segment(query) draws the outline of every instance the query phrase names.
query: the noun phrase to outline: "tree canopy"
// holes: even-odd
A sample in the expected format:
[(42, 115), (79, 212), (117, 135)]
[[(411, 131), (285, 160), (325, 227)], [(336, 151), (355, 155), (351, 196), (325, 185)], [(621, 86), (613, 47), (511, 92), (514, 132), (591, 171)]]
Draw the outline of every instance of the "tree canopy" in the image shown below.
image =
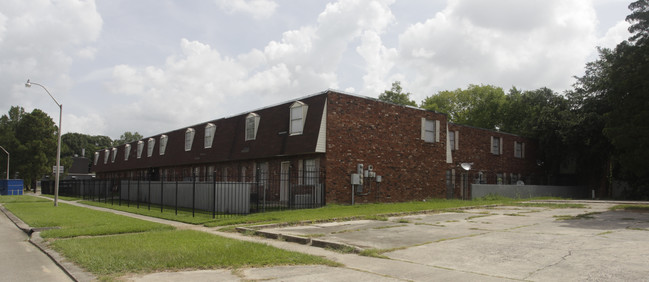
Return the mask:
[(448, 114), (451, 122), (489, 129), (495, 129), (501, 125), (502, 121), (501, 114), (503, 106), (505, 102), (505, 95), (502, 88), (489, 85), (470, 85), (466, 90), (458, 89), (451, 91), (441, 91), (434, 95), (427, 97), (422, 103), (421, 107), (425, 109), (436, 111)]
[(417, 106), (416, 102), (410, 99), (411, 93), (403, 93), (401, 88), (400, 81), (396, 81), (392, 83), (391, 90), (386, 90), (378, 96), (379, 100), (401, 105)]
[(113, 146), (117, 146), (121, 145), (140, 140), (144, 137), (143, 136), (137, 132), (131, 133), (133, 132), (127, 131), (125, 133), (121, 135), (119, 139), (113, 141), (112, 144)]
[[(26, 113), (22, 107), (15, 106), (10, 108), (8, 115), (3, 115), (0, 119), (0, 143), (11, 153), (10, 174), (10, 178), (19, 178), (24, 179), (27, 186), (30, 186), (37, 180), (47, 173), (51, 173), (53, 164), (55, 164), (56, 154), (58, 129), (55, 125), (54, 121), (45, 113), (39, 109), (35, 109), (30, 113)], [(7, 171), (5, 167), (2, 171)]]

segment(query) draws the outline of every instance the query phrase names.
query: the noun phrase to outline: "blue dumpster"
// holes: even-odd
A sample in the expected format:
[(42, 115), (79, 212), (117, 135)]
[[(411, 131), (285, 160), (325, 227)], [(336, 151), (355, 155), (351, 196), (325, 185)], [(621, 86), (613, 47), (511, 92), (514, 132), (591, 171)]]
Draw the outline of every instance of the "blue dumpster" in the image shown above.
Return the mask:
[(8, 179), (10, 180), (3, 179), (5, 180), (0, 180), (0, 195), (23, 195), (23, 180), (21, 179)]

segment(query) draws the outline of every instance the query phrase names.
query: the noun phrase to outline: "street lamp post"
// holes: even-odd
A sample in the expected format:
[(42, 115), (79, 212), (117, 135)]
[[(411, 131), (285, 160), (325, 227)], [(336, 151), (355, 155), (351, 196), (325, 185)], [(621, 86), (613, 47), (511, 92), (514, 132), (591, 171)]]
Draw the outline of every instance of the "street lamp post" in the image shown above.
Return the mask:
[(31, 87), (31, 85), (37, 85), (43, 88), (47, 93), (59, 107), (60, 109), (59, 123), (58, 134), (57, 155), (56, 164), (55, 185), (54, 198), (54, 206), (58, 206), (59, 179), (60, 169), (60, 163), (61, 141), (61, 136), (62, 126), (61, 128), (62, 120), (62, 104), (58, 103), (58, 102), (44, 86), (38, 83), (30, 82), (29, 78), (25, 84), (26, 87)]
[(10, 159), (10, 155), (8, 151), (4, 148), (1, 145), (0, 147), (7, 155), (7, 169), (6, 176), (8, 181), (9, 179), (9, 173), (10, 169), (9, 171)]

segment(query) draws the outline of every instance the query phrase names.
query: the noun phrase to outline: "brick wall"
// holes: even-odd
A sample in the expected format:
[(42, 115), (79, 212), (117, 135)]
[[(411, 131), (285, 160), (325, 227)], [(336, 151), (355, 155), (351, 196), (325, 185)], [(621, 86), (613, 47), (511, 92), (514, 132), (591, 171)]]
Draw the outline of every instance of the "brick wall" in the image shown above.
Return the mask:
[[(447, 133), (447, 118), (444, 114), (387, 103), (372, 99), (334, 93), (329, 93), (327, 105), (327, 151), (326, 156), (327, 178), (327, 203), (351, 203), (352, 197), (351, 174), (356, 172), (357, 164), (372, 165), (377, 175), (383, 176), (380, 186), (375, 183), (363, 190), (365, 195), (354, 194), (354, 203), (379, 202), (399, 202), (432, 198), (461, 198), (462, 176), (465, 171), (460, 167), (460, 163), (474, 163), (467, 176), (469, 183), (479, 181), (478, 176), (482, 174), (482, 182), (495, 184), (499, 181), (506, 184), (521, 179), (527, 183), (539, 183), (543, 178), (541, 169), (536, 165), (536, 152), (538, 148), (535, 141), (523, 137), (501, 132), (454, 124), (448, 124), (448, 129), (457, 135), (457, 150), (452, 151), (452, 162), (447, 164)], [(439, 121), (439, 142), (431, 143), (424, 142), (421, 138), (421, 118)], [(491, 140), (494, 136), (501, 142), (502, 154), (491, 154)], [(520, 159), (514, 156), (514, 141), (524, 145)]]
[[(474, 179), (480, 171), (485, 175), (487, 184), (497, 184), (497, 175), (502, 174), (502, 182), (506, 184), (510, 184), (512, 174), (516, 175), (516, 181), (519, 174), (523, 181), (537, 184), (542, 181), (542, 170), (537, 164), (537, 155), (538, 146), (536, 141), (516, 135), (490, 130), (454, 124), (449, 124), (449, 131), (455, 131), (458, 136), (458, 148), (452, 152), (454, 163), (473, 163), (470, 172)], [(500, 154), (492, 154), (492, 137), (500, 139), (502, 148)], [(520, 157), (515, 157), (515, 141), (520, 144), (522, 151)], [(458, 167), (457, 172), (462, 172), (464, 170)]]
[[(357, 164), (372, 165), (376, 173), (382, 176), (382, 182), (379, 186), (373, 183), (368, 195), (355, 195), (355, 203), (374, 202), (399, 202), (413, 200), (421, 200), (432, 197), (438, 198), (445, 196), (446, 149), (445, 145), (446, 135), (445, 129), (440, 131), (440, 142), (426, 143), (421, 138), (421, 118), (439, 120), (442, 130), (446, 125), (446, 115), (392, 104), (370, 99), (334, 93), (329, 93), (327, 105), (327, 146), (326, 161), (327, 173), (327, 203), (351, 203), (352, 195), (350, 175), (356, 171)], [(380, 193), (376, 193), (378, 187)]]

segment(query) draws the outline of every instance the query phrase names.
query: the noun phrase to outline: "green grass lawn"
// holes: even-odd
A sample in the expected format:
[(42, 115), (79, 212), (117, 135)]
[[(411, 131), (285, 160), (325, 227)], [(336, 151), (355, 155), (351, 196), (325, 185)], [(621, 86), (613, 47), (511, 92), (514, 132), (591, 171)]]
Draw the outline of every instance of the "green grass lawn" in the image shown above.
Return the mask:
[(56, 208), (51, 201), (46, 200), (46, 202), (22, 202), (4, 203), (3, 205), (15, 215), (32, 227), (60, 227), (60, 229), (52, 229), (43, 231), (40, 235), (44, 238), (60, 238), (82, 236), (91, 236), (126, 233), (174, 229), (171, 226), (118, 215), (60, 203)]
[(173, 207), (165, 207), (161, 213), (160, 205), (152, 205), (149, 211), (148, 206), (149, 205), (140, 203), (139, 209), (135, 204), (131, 203), (128, 207), (125, 202), (120, 205), (115, 201), (112, 205), (110, 202), (106, 203), (102, 202), (88, 201), (83, 201), (79, 202), (83, 204), (106, 208), (123, 211), (131, 213), (149, 216), (159, 218), (182, 222), (192, 224), (203, 224), (207, 222), (213, 221), (211, 212), (205, 212), (196, 210), (194, 216), (192, 216), (192, 211), (185, 209), (179, 209), (177, 215)]
[(52, 243), (52, 247), (71, 260), (96, 274), (103, 276), (116, 276), (128, 273), (142, 273), (188, 269), (204, 269), (227, 268), (256, 267), (275, 265), (304, 265), (317, 264), (337, 266), (334, 262), (318, 257), (279, 249), (263, 244), (240, 241), (197, 231), (187, 230), (175, 231), (149, 232), (138, 234), (131, 234), (105, 237), (58, 240)]
[(51, 202), (50, 200), (32, 196), (26, 195), (14, 195), (12, 196), (0, 196), (0, 203), (9, 203), (28, 202)]
[(431, 199), (424, 201), (420, 201), (397, 203), (364, 204), (350, 205), (335, 205), (331, 204), (321, 208), (311, 209), (293, 210), (259, 213), (242, 216), (221, 219), (205, 223), (207, 227), (247, 224), (294, 223), (305, 221), (320, 221), (354, 219), (380, 219), (390, 215), (428, 211), (434, 212), (473, 206), (515, 204), (516, 200), (505, 198), (496, 198), (494, 199), (483, 199), (467, 201), (459, 200)]
[(191, 269), (237, 268), (245, 267), (257, 267), (277, 265), (304, 265), (317, 264), (335, 266), (340, 265), (324, 258), (279, 249), (266, 245), (235, 240), (198, 231), (186, 230), (176, 231), (170, 226), (60, 203), (56, 208), (50, 200), (29, 196), (11, 196), (15, 198), (0, 198), (5, 207), (32, 227), (61, 227), (61, 229), (46, 230), (41, 233), (51, 247), (76, 264), (98, 276), (100, 280), (119, 280), (120, 276), (130, 273), (142, 273)]

